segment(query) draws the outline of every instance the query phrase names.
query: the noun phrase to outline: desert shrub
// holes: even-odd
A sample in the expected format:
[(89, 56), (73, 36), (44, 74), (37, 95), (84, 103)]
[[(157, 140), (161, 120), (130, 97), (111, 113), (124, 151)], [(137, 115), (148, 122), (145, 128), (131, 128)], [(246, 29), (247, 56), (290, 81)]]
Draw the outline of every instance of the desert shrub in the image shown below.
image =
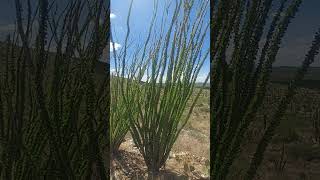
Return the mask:
[(115, 76), (111, 76), (111, 82), (110, 84), (112, 88), (111, 87), (110, 117), (110, 145), (112, 154), (116, 155), (118, 151), (119, 147), (123, 141), (125, 136), (128, 132), (129, 128), (129, 114), (127, 111), (125, 102), (123, 98), (120, 94), (123, 87), (121, 82), (125, 80), (124, 79), (118, 78)]
[[(275, 3), (279, 1), (267, 0), (240, 1), (219, 0), (213, 2), (211, 17), (212, 26), (211, 47), (211, 76), (210, 80), (211, 114), (211, 178), (216, 180), (227, 179), (230, 168), (240, 152), (247, 131), (249, 130), (250, 124), (255, 121), (257, 112), (265, 101), (266, 92), (270, 81), (270, 76), (281, 42), (292, 19), (298, 10), (302, 0), (297, 0), (289, 1), (283, 0), (277, 4)], [(244, 179), (249, 180), (255, 177), (257, 170), (263, 159), (264, 153), (276, 130), (279, 125), (294, 94), (296, 93), (297, 83), (301, 82), (308, 68), (313, 61), (318, 52), (320, 45), (320, 37), (319, 32), (317, 32), (310, 48), (301, 66), (297, 71), (295, 77), (288, 84), (287, 91), (279, 98), (280, 102), (274, 105), (275, 112), (269, 116), (271, 116), (265, 131), (259, 142)], [(276, 4), (277, 10), (271, 22), (267, 23), (267, 20), (271, 13), (272, 4)], [(267, 29), (266, 36), (262, 36), (265, 29)], [(265, 41), (261, 41), (264, 37)]]
[[(132, 56), (126, 56), (128, 51), (128, 41), (130, 33), (130, 15), (132, 3), (130, 7), (127, 24), (127, 35), (120, 55), (114, 55), (115, 62), (118, 66), (118, 77), (125, 77), (127, 80), (122, 82), (125, 88), (120, 91), (124, 101), (127, 106), (128, 117), (130, 125), (130, 132), (134, 141), (144, 158), (150, 174), (156, 174), (164, 164), (168, 157), (172, 147), (182, 129), (186, 124), (194, 107), (197, 100), (202, 92), (203, 87), (194, 98), (193, 93), (196, 83), (196, 79), (205, 60), (209, 54), (209, 49), (203, 50), (203, 46), (209, 25), (205, 22), (205, 18), (208, 14), (209, 1), (202, 0), (197, 2), (193, 0), (186, 0), (182, 1), (175, 1), (170, 4), (164, 6), (163, 15), (160, 20), (160, 28), (154, 25), (157, 20), (159, 2), (155, 1), (154, 12), (150, 25), (147, 38), (141, 46), (135, 45)], [(194, 12), (195, 17), (192, 17), (191, 12)], [(188, 105), (189, 99), (191, 102), (189, 107)], [(132, 57), (128, 61), (127, 57)]]
[(109, 1), (102, 0), (92, 1), (81, 0), (77, 1), (72, 0), (65, 2), (65, 6), (56, 1), (39, 0), (35, 1), (35, 5), (29, 0), (22, 4), (20, 0), (15, 0), (16, 14), (16, 25), (15, 32), (9, 36), (1, 49), (4, 56), (1, 56), (0, 99), (0, 126), (0, 179), (108, 179), (108, 152), (105, 156), (104, 151), (109, 151), (107, 127), (108, 123), (109, 103), (108, 89), (109, 75), (107, 71), (98, 73), (95, 68), (108, 41), (109, 31)]

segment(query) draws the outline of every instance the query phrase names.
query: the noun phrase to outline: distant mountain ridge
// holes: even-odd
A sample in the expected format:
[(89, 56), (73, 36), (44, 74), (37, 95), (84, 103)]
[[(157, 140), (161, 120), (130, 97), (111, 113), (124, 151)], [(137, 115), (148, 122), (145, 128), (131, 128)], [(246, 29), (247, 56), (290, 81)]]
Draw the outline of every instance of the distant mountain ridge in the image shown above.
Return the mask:
[[(280, 66), (278, 67), (273, 67), (271, 76), (270, 81), (271, 79), (271, 83), (274, 83), (286, 85), (293, 79), (299, 67), (287, 66)], [(309, 68), (303, 80), (299, 83), (298, 84), (299, 87), (314, 89), (320, 89), (320, 67), (309, 67)]]
[[(293, 78), (299, 67), (289, 66), (281, 66), (277, 67), (273, 67), (271, 77), (271, 81), (287, 81)], [(304, 80), (315, 80), (320, 81), (320, 67), (309, 67), (306, 75), (305, 76)]]

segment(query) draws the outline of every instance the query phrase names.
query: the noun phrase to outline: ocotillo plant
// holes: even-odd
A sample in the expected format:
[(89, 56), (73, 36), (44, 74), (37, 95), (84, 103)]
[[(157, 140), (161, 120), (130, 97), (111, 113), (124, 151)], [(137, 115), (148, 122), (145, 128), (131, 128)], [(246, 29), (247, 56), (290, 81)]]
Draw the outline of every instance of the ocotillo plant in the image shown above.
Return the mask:
[[(295, 15), (302, 1), (298, 0), (289, 1), (283, 0), (279, 4), (271, 22), (267, 24), (267, 19), (271, 14), (271, 10), (272, 4), (276, 4), (276, 1), (270, 0), (258, 0), (238, 1), (222, 0), (213, 2), (211, 18), (212, 22), (211, 47), (211, 97), (211, 178), (218, 180), (226, 179), (229, 173), (230, 168), (237, 156), (241, 150), (241, 144), (250, 125), (255, 119), (257, 111), (263, 102), (272, 69), (272, 65), (275, 61), (279, 46), (291, 20)], [(294, 80), (288, 85), (288, 89), (285, 95), (281, 100), (275, 113), (271, 118), (268, 126), (262, 138), (259, 143), (245, 178), (247, 180), (253, 179), (259, 166), (263, 159), (264, 152), (274, 134), (275, 129), (279, 126), (280, 120), (284, 114), (287, 107), (295, 92), (297, 82), (301, 80), (318, 51), (320, 42), (319, 35), (317, 33), (313, 44)], [(263, 30), (268, 30), (264, 42), (261, 41), (263, 37)], [(259, 43), (264, 44), (260, 50)]]
[[(123, 65), (120, 61), (125, 60), (126, 56), (127, 48), (124, 49), (118, 53), (115, 48), (115, 44), (112, 38), (112, 32), (110, 32), (111, 36), (111, 40), (110, 44), (112, 51), (111, 57), (113, 60), (115, 67), (111, 73), (111, 79), (110, 83), (111, 87), (110, 122), (110, 144), (112, 156), (117, 154), (119, 147), (123, 141), (125, 136), (129, 130), (129, 122), (128, 122), (130, 114), (128, 111), (125, 99), (123, 92), (126, 90), (126, 86), (125, 81), (132, 81), (134, 77), (127, 77), (125, 78), (122, 74), (122, 70), (124, 73), (125, 64)], [(133, 0), (131, 2), (127, 19), (129, 20), (132, 8)], [(127, 32), (127, 39), (128, 37), (130, 32)], [(121, 65), (123, 66), (121, 69)]]
[[(0, 161), (0, 179), (7, 179), (107, 179), (109, 175), (108, 170), (109, 161), (103, 153), (108, 150), (108, 127), (109, 100), (108, 91), (109, 73), (100, 74), (95, 72), (95, 66), (102, 53), (103, 48), (107, 45), (109, 33), (109, 2), (104, 0), (90, 1), (81, 0), (77, 1), (69, 1), (62, 5), (55, 1), (51, 2), (44, 0), (39, 0), (37, 6), (33, 6), (30, 0), (25, 3), (15, 0), (16, 12), (16, 33), (3, 44), (1, 60), (0, 121), (1, 128)], [(23, 18), (23, 4), (27, 4), (26, 19)], [(36, 27), (35, 19), (38, 23)]]
[[(123, 49), (122, 58), (115, 58), (118, 71), (121, 78), (127, 78), (122, 83), (123, 88), (121, 94), (124, 98), (127, 110), (129, 114), (130, 131), (134, 141), (143, 156), (149, 171), (150, 175), (157, 174), (166, 161), (174, 143), (188, 120), (201, 90), (193, 100), (195, 82), (205, 60), (208, 56), (209, 50), (203, 47), (204, 42), (209, 26), (204, 19), (208, 14), (209, 1), (180, 0), (172, 2), (172, 4), (167, 6), (160, 22), (160, 28), (155, 25), (158, 8), (156, 1), (155, 6), (154, 15), (150, 24), (149, 35), (141, 48), (135, 49), (129, 61), (127, 55), (128, 41), (130, 33), (130, 13), (132, 6), (130, 6), (129, 14), (127, 24), (127, 34)], [(191, 17), (191, 12), (195, 12), (195, 17)], [(187, 105), (190, 99), (191, 102), (190, 109)]]
[[(129, 130), (129, 123), (128, 121), (130, 114), (128, 111), (125, 99), (123, 92), (124, 92), (126, 88), (125, 83), (127, 81), (131, 81), (132, 77), (123, 78), (122, 71), (124, 72), (124, 66), (121, 70), (121, 65), (126, 66), (119, 62), (126, 57), (126, 53), (127, 49), (125, 49), (118, 54), (115, 49), (115, 44), (112, 38), (112, 32), (110, 32), (111, 36), (110, 40), (110, 44), (112, 51), (111, 57), (113, 60), (115, 68), (111, 73), (111, 77), (110, 81), (111, 87), (110, 122), (109, 121), (110, 127), (110, 143), (112, 156), (117, 154), (118, 149), (120, 145), (123, 141), (125, 136)], [(132, 0), (127, 18), (129, 19), (130, 17), (132, 6), (133, 1)], [(127, 37), (130, 35), (127, 33)]]
[(128, 123), (129, 116), (128, 118), (129, 113), (127, 111), (125, 102), (123, 99), (124, 97), (120, 95), (121, 89), (124, 88), (122, 83), (120, 83), (126, 79), (120, 78), (112, 74), (110, 84), (112, 88), (111, 87), (110, 116), (110, 140), (111, 154), (116, 155), (120, 145), (123, 141), (126, 134), (128, 133), (129, 129), (129, 121)]

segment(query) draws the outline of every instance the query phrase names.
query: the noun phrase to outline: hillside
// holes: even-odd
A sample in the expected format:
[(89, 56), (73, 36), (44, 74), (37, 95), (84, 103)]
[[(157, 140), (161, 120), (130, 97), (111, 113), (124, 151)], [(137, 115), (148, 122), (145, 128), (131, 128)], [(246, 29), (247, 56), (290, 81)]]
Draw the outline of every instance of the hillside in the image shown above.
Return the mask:
[[(294, 75), (298, 68), (299, 67), (281, 66), (279, 67), (274, 67), (272, 71), (271, 79), (275, 81), (287, 81), (288, 79), (292, 79)], [(310, 67), (308, 70), (308, 72), (305, 77), (304, 79), (307, 80), (320, 80), (320, 67)]]
[[(271, 78), (271, 82), (279, 84), (286, 84), (291, 80), (292, 80), (295, 74), (298, 69), (298, 67), (294, 67), (282, 66), (280, 67), (274, 67), (272, 71)], [(303, 81), (297, 85), (300, 87), (308, 88), (313, 89), (319, 89), (320, 87), (320, 67), (310, 67)]]

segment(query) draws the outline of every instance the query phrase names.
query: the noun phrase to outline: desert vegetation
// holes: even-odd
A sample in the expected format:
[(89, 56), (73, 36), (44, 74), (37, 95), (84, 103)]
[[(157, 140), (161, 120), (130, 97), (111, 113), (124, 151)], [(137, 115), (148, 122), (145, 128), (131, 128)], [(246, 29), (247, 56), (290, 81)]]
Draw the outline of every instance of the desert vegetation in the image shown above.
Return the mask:
[[(320, 47), (320, 38), (319, 31), (315, 34), (314, 38), (300, 68), (296, 72), (294, 77), (286, 82), (287, 88), (281, 93), (276, 93), (271, 96), (276, 96), (280, 99), (279, 103), (264, 105), (270, 102), (266, 96), (269, 92), (272, 69), (283, 38), (291, 21), (295, 16), (303, 0), (282, 1), (262, 0), (254, 0), (252, 1), (213, 1), (212, 8), (213, 12), (211, 18), (212, 23), (211, 36), (211, 78), (210, 87), (211, 99), (210, 103), (211, 109), (211, 178), (215, 179), (230, 179), (235, 170), (238, 174), (232, 178), (249, 180), (256, 178), (257, 173), (264, 159), (265, 153), (282, 121), (286, 116), (286, 112), (293, 100), (298, 90), (297, 86), (303, 79), (309, 67), (314, 61)], [(277, 171), (283, 171), (286, 165), (285, 153), (287, 149), (283, 146), (278, 159), (274, 162), (274, 166)], [(240, 154), (244, 155), (246, 153), (253, 153), (245, 157), (247, 163), (244, 169), (239, 168), (240, 165), (234, 166), (234, 162), (239, 160)], [(253, 151), (247, 151), (246, 140), (255, 140)], [(263, 126), (255, 132), (250, 131), (258, 121), (262, 122)], [(268, 115), (262, 112), (267, 110), (262, 107), (272, 108), (274, 111), (268, 111)], [(271, 13), (274, 7), (276, 7), (275, 13), (271, 17)], [(294, 131), (290, 131), (292, 138), (296, 135)], [(270, 16), (272, 21), (266, 21)], [(238, 170), (243, 171), (240, 176)], [(262, 42), (262, 37), (266, 40)], [(262, 135), (258, 136), (261, 131)], [(261, 118), (256, 118), (260, 115)]]
[(15, 31), (8, 35), (6, 42), (1, 42), (0, 82), (0, 178), (8, 180), (29, 179), (105, 179), (109, 178), (109, 140), (108, 136), (109, 98), (109, 72), (103, 73), (96, 71), (96, 65), (104, 49), (109, 41), (109, 1), (103, 0), (92, 1), (78, 0), (65, 1), (31, 0), (26, 1), (14, 0), (13, 4), (16, 9)]
[[(94, 179), (210, 179), (216, 180), (291, 179), (320, 179), (320, 90), (317, 77), (320, 68), (310, 66), (317, 60), (320, 47), (320, 28), (316, 30), (299, 68), (273, 67), (287, 31), (301, 8), (303, 0), (170, 0), (166, 1), (154, 0), (150, 20), (144, 38), (137, 40), (137, 35), (132, 30), (132, 11), (140, 11), (133, 5), (136, 0), (131, 0), (127, 13), (123, 45), (116, 50), (116, 31), (110, 31), (110, 0), (15, 0), (11, 2), (15, 9), (15, 20), (12, 24), (14, 28), (0, 44), (0, 179), (10, 180), (41, 179)], [(202, 83), (197, 82), (200, 72), (210, 58), (210, 70)], [(211, 40), (210, 48), (205, 46), (206, 38)], [(110, 73), (110, 66), (115, 70)]]
[[(174, 1), (167, 4), (161, 1), (154, 1), (153, 14), (148, 31), (148, 35), (141, 45), (136, 41), (129, 47), (130, 28), (131, 26), (130, 21), (133, 1), (132, 0), (128, 11), (125, 41), (123, 47), (119, 52), (113, 50), (112, 61), (114, 62), (115, 72), (111, 80), (113, 85), (111, 88), (111, 107), (115, 107), (111, 112), (111, 142), (114, 142), (113, 147), (115, 153), (128, 130), (129, 131), (135, 145), (141, 154), (146, 165), (149, 178), (154, 178), (159, 176), (160, 169), (164, 166), (169, 157), (172, 148), (180, 133), (187, 123), (196, 103), (202, 93), (209, 76), (200, 88), (195, 88), (197, 77), (204, 62), (209, 55), (209, 49), (203, 48), (203, 42), (208, 34), (210, 25), (204, 21), (204, 17), (208, 15), (209, 11), (209, 1), (202, 1), (184, 0), (182, 1)], [(192, 11), (197, 18), (191, 17)], [(129, 48), (133, 49), (131, 54), (129, 54)], [(113, 49), (114, 43), (111, 38)]]
[[(315, 120), (311, 111), (316, 111), (319, 106), (319, 89), (298, 88), (296, 93), (288, 107), (273, 137), (265, 151), (263, 160), (259, 169), (257, 170), (256, 179), (303, 179), (302, 176), (308, 179), (318, 179), (319, 175), (319, 147), (314, 134), (314, 128), (313, 124)], [(244, 177), (247, 167), (248, 169), (249, 164), (243, 162), (247, 162), (253, 157), (249, 155), (254, 153), (257, 145), (266, 130), (263, 119), (265, 119), (267, 125), (271, 120), (272, 116), (269, 115), (272, 114), (276, 111), (282, 97), (286, 92), (286, 86), (281, 84), (275, 84), (271, 83), (268, 87), (265, 100), (262, 106), (258, 111), (256, 117), (256, 121), (251, 124), (246, 134), (246, 138), (242, 145), (243, 150), (235, 160), (234, 164), (231, 166), (230, 179), (237, 179), (239, 176)]]

